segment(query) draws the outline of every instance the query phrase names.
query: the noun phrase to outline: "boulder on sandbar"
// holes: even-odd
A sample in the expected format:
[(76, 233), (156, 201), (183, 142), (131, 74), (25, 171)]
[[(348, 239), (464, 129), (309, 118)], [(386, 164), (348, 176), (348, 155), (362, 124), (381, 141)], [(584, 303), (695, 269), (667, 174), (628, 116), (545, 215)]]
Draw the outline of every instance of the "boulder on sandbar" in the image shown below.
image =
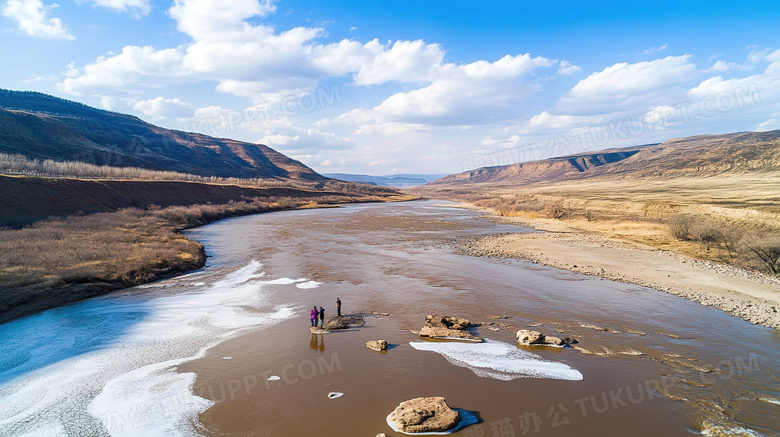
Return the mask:
[(388, 422), (392, 422), (399, 432), (408, 433), (444, 432), (454, 428), (460, 423), (460, 416), (459, 412), (452, 409), (447, 405), (444, 397), (421, 397), (402, 402), (388, 417)]

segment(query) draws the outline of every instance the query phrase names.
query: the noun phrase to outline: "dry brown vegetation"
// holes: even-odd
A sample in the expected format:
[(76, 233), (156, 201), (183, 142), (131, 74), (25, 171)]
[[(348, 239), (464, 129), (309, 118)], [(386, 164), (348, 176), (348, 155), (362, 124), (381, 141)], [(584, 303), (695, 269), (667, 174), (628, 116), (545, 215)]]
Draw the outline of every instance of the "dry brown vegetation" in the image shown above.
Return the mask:
[(203, 261), (202, 246), (181, 236), (178, 231), (187, 227), (206, 223), (226, 217), (277, 210), (320, 205), (308, 199), (276, 198), (257, 199), (222, 205), (205, 205), (177, 206), (166, 208), (153, 207), (147, 210), (128, 208), (115, 212), (43, 221), (24, 229), (9, 229), (0, 231), (0, 281), (6, 288), (25, 287), (32, 285), (44, 287), (56, 287), (74, 283), (113, 283), (129, 286), (149, 281), (162, 273), (192, 269)]
[(359, 184), (344, 184), (349, 187), (356, 186), (352, 194), (324, 195), (313, 197), (281, 197), (269, 196), (218, 204), (161, 207), (152, 205), (147, 208), (126, 208), (112, 212), (103, 212), (81, 216), (44, 220), (22, 229), (0, 229), (0, 322), (33, 312), (97, 295), (116, 289), (152, 281), (169, 275), (202, 267), (206, 261), (202, 245), (183, 236), (177, 231), (228, 217), (271, 211), (301, 208), (314, 208), (340, 203), (397, 200), (407, 200), (412, 197), (392, 192), (385, 196), (355, 194)]
[(553, 183), (510, 186), (479, 184), (435, 189), (421, 192), (424, 196), (465, 201), (483, 207), (492, 208), (498, 215), (519, 218), (540, 229), (577, 231), (634, 242), (699, 258), (777, 274), (780, 266), (780, 174), (759, 172), (702, 177), (640, 178), (599, 178)]
[(99, 213), (86, 216), (44, 221), (27, 228), (0, 231), (0, 281), (6, 290), (33, 286), (38, 287), (60, 287), (69, 284), (100, 283), (113, 283), (127, 285), (139, 284), (169, 270), (183, 270), (197, 266), (202, 259), (202, 246), (176, 233), (172, 223), (162, 216), (164, 211), (152, 212), (136, 209), (125, 209), (111, 213)]

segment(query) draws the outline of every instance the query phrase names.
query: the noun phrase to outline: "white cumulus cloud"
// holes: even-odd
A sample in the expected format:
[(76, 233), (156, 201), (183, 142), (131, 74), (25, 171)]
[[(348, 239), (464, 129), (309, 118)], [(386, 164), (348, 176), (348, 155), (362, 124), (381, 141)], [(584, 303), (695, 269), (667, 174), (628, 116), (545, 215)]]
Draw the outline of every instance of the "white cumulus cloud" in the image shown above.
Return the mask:
[(30, 36), (35, 37), (49, 39), (62, 39), (71, 40), (75, 38), (67, 29), (63, 22), (58, 18), (49, 16), (49, 12), (53, 9), (58, 7), (57, 3), (46, 6), (40, 0), (8, 0), (2, 8), (2, 15), (16, 21), (19, 30)]
[(168, 99), (160, 96), (153, 99), (141, 100), (134, 104), (133, 109), (141, 112), (156, 119), (168, 118), (170, 117), (181, 118), (192, 117), (194, 113), (192, 105), (186, 103), (177, 98), (173, 99)]
[(680, 95), (681, 93), (673, 88), (689, 83), (698, 77), (699, 71), (690, 61), (690, 55), (681, 55), (634, 63), (618, 63), (592, 74), (580, 81), (565, 95), (557, 103), (552, 112), (559, 114), (585, 115), (625, 109), (648, 104), (648, 100), (660, 100), (660, 103), (665, 103), (670, 94)]
[(574, 65), (569, 61), (564, 60), (560, 62), (559, 74), (566, 75), (570, 75), (575, 74), (581, 72), (581, 67)]

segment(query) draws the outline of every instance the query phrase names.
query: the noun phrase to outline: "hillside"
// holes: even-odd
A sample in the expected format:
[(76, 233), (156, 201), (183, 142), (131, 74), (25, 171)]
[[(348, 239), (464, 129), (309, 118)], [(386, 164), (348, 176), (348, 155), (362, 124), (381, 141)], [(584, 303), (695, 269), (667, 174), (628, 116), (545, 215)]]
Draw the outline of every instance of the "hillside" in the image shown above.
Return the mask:
[(157, 127), (132, 116), (105, 111), (40, 93), (0, 90), (0, 153), (23, 155), (30, 158), (88, 162), (94, 164), (121, 167), (139, 167), (153, 170), (178, 172), (206, 176), (250, 178), (286, 178), (306, 180), (324, 180), (324, 178), (305, 165), (263, 145), (170, 130)]
[(592, 152), (503, 166), (487, 167), (448, 176), (426, 185), (423, 190), (462, 187), (472, 184), (481, 184), (495, 186), (508, 186), (520, 184), (552, 183), (566, 181), (604, 177), (639, 178), (719, 175), (732, 173), (780, 170), (780, 131), (758, 133), (736, 133), (723, 135), (699, 136), (669, 140), (662, 143)]
[[(609, 244), (628, 244), (634, 247), (660, 249), (704, 260), (776, 274), (780, 269), (780, 131), (758, 133), (738, 133), (672, 139), (659, 144), (613, 149), (504, 166), (482, 168), (446, 177), (412, 190), (419, 195), (460, 201), (484, 208), (500, 217), (495, 219), (549, 232), (544, 239), (566, 238), (583, 241), (593, 238), (606, 238)], [(529, 258), (567, 269), (574, 265), (567, 252), (545, 244)], [(523, 240), (520, 251), (529, 255), (533, 244)], [(504, 246), (497, 239), (497, 250)]]

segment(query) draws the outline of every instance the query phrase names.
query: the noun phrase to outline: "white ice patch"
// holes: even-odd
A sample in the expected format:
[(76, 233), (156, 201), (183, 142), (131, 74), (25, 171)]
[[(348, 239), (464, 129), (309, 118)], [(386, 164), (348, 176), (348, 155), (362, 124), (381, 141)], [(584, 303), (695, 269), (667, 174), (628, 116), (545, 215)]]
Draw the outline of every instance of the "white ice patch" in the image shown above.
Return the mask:
[(63, 428), (70, 435), (110, 435), (115, 436), (148, 435), (184, 436), (196, 435), (197, 415), (211, 405), (210, 401), (193, 394), (194, 373), (178, 373), (178, 365), (204, 356), (209, 348), (246, 330), (277, 323), (294, 315), (294, 308), (273, 308), (268, 306), (259, 262), (253, 262), (202, 289), (170, 295), (146, 297), (142, 295), (92, 299), (0, 325), (0, 436), (55, 435)]
[(501, 380), (511, 380), (521, 378), (538, 378), (572, 380), (583, 380), (583, 374), (563, 363), (544, 360), (538, 355), (519, 349), (515, 346), (497, 341), (487, 340), (483, 343), (427, 342), (411, 342), (410, 345), (417, 350), (435, 352), (441, 354), (451, 363), (457, 366), (468, 368), (480, 377), (488, 377)]
[(729, 427), (705, 424), (705, 428), (701, 431), (701, 435), (713, 437), (732, 437), (730, 436), (739, 437), (764, 437), (764, 435), (755, 431), (741, 427)]
[(318, 288), (320, 284), (322, 283), (311, 280), (309, 281), (296, 284), (296, 287), (300, 289), (309, 289)]
[[(93, 416), (101, 419), (112, 437), (130, 437), (144, 435), (188, 436), (197, 434), (191, 431), (191, 424), (197, 422), (198, 414), (213, 405), (214, 402), (192, 394), (192, 389), (196, 376), (192, 373), (177, 373), (174, 366), (203, 357), (209, 347), (202, 349), (196, 356), (149, 365), (126, 373), (109, 381), (89, 405), (88, 412)], [(133, 418), (132, 423), (123, 423), (125, 418)]]
[(286, 285), (304, 282), (308, 280), (309, 279), (303, 278), (296, 279), (286, 278), (280, 278), (278, 279), (266, 281), (262, 282), (265, 284), (274, 285)]

